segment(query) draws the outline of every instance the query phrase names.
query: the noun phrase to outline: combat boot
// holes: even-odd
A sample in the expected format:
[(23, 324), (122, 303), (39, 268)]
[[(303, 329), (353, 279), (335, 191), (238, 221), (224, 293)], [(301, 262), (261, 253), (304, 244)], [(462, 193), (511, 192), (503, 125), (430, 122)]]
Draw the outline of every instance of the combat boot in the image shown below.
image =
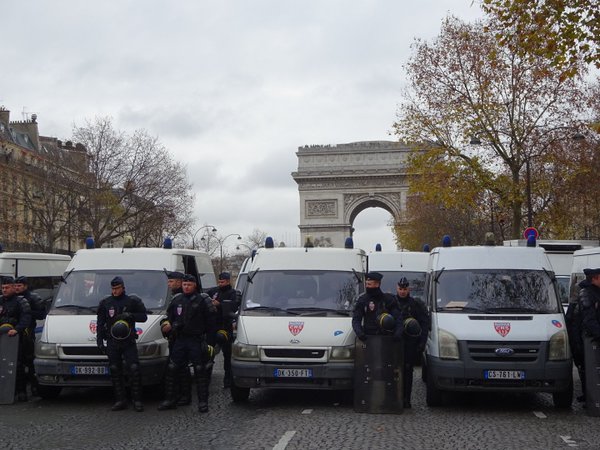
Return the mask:
[(208, 406), (209, 384), (210, 381), (209, 376), (209, 370), (204, 366), (198, 365), (194, 367), (196, 380), (197, 384), (198, 404), (198, 410), (200, 413), (204, 413), (208, 412)]
[(177, 402), (177, 406), (186, 406), (191, 404), (192, 379), (189, 366), (187, 364), (180, 372), (179, 394), (179, 398)]
[(177, 408), (176, 387), (177, 374), (178, 370), (176, 366), (173, 363), (169, 363), (165, 376), (165, 400), (158, 406), (158, 410), (162, 411), (164, 410), (175, 409)]
[(142, 412), (144, 409), (142, 401), (142, 386), (141, 375), (139, 365), (133, 364), (130, 368), (131, 391), (134, 409), (137, 412)]
[(111, 408), (111, 411), (118, 411), (126, 409), (128, 407), (125, 387), (121, 368), (117, 366), (110, 366), (110, 374), (114, 392), (115, 398), (115, 402)]

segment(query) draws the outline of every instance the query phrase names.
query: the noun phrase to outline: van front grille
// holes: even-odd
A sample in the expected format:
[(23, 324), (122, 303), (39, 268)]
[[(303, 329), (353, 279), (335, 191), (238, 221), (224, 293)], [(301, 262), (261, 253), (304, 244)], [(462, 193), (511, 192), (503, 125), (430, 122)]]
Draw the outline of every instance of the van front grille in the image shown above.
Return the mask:
[(535, 362), (542, 351), (541, 347), (542, 343), (538, 341), (527, 341), (523, 342), (519, 341), (513, 342), (489, 341), (467, 341), (467, 349), (472, 360), (482, 362)]
[(64, 355), (69, 356), (104, 356), (96, 346), (72, 346), (70, 347), (62, 347), (61, 349)]
[(319, 359), (323, 358), (325, 354), (325, 350), (321, 349), (288, 349), (284, 348), (280, 349), (272, 349), (264, 349), (264, 353), (266, 357), (273, 358), (292, 358), (305, 359), (310, 358)]

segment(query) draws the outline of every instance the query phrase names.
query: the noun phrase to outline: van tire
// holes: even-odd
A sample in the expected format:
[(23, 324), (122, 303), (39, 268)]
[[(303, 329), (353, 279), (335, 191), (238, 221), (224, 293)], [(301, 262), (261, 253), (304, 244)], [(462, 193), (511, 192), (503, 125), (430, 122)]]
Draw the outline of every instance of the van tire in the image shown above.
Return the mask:
[(565, 409), (571, 407), (573, 399), (573, 387), (572, 382), (567, 389), (563, 391), (555, 392), (552, 393), (553, 401), (555, 408)]
[(426, 402), (427, 406), (431, 407), (435, 407), (442, 406), (443, 402), (443, 394), (441, 390), (436, 387), (432, 372), (427, 370), (426, 385)]
[(248, 400), (250, 392), (250, 388), (247, 388), (239, 387), (234, 384), (232, 384), (230, 388), (230, 391), (233, 402), (238, 403), (245, 402)]
[(43, 399), (56, 399), (60, 394), (62, 390), (62, 386), (39, 385), (37, 387), (37, 395)]

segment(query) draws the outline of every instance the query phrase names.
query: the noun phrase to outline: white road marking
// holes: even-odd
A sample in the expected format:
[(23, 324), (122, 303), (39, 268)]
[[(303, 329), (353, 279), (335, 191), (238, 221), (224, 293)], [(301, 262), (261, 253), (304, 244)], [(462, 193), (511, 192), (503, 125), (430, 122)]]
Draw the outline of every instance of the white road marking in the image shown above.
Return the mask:
[(537, 417), (541, 419), (547, 418), (547, 416), (542, 412), (538, 411), (534, 411), (533, 414)]
[(578, 445), (575, 441), (571, 439), (571, 436), (567, 436), (559, 435), (560, 438), (570, 447), (578, 447)]
[(302, 414), (307, 415), (312, 413), (313, 411), (313, 409), (305, 409), (307, 410), (303, 410), (302, 413)]
[(273, 448), (273, 450), (284, 450), (287, 446), (287, 445), (296, 433), (296, 431), (286, 431), (279, 441)]

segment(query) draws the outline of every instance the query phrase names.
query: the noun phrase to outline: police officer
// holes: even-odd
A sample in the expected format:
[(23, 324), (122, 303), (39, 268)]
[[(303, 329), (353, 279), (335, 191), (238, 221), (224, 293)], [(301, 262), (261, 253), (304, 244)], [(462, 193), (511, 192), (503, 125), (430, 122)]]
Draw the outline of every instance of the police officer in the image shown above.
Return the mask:
[(111, 280), (111, 295), (106, 297), (100, 302), (97, 313), (97, 344), (99, 349), (108, 356), (111, 380), (113, 385), (116, 401), (112, 407), (112, 411), (119, 411), (127, 408), (127, 402), (124, 378), (123, 359), (128, 370), (134, 409), (138, 412), (143, 411), (141, 373), (136, 342), (137, 336), (135, 324), (139, 322), (146, 322), (147, 314), (145, 306), (141, 299), (135, 296), (130, 296), (125, 293), (125, 287), (123, 279), (118, 276)]
[[(402, 338), (403, 326), (401, 321), (400, 312), (396, 299), (390, 294), (384, 293), (380, 288), (383, 275), (377, 272), (369, 272), (366, 276), (366, 292), (358, 298), (353, 311), (352, 326), (356, 335), (361, 341), (366, 342), (368, 335), (393, 334), (395, 340), (400, 341)], [(393, 325), (388, 327), (382, 325), (380, 321), (384, 313), (390, 315), (394, 318)]]
[(32, 395), (37, 396), (37, 379), (35, 375), (34, 362), (35, 331), (37, 326), (37, 320), (45, 320), (47, 313), (46, 306), (39, 295), (29, 290), (29, 283), (27, 277), (23, 276), (18, 276), (15, 281), (15, 289), (17, 294), (25, 298), (29, 303), (32, 317), (31, 324), (28, 330), (28, 336), (23, 340), (25, 363), (27, 370), (27, 377), (30, 384)]
[(231, 276), (229, 272), (221, 272), (218, 277), (218, 287), (211, 289), (208, 293), (217, 311), (217, 328), (216, 341), (220, 346), (223, 354), (224, 364), (224, 371), (223, 388), (230, 388), (231, 384), (231, 359), (233, 328), (233, 322), (237, 311), (239, 307), (237, 291), (231, 286)]
[(182, 283), (184, 275), (183, 273), (176, 271), (167, 271), (168, 287), (170, 290), (172, 297), (183, 292), (182, 287)]
[(406, 277), (403, 277), (398, 281), (396, 290), (397, 294), (396, 297), (401, 314), (401, 320), (404, 326), (403, 347), (404, 352), (403, 385), (403, 396), (404, 408), (411, 408), (411, 397), (413, 378), (413, 369), (424, 349), (426, 344), (428, 332), (428, 319), (426, 309), (424, 304), (410, 295), (410, 283)]
[(27, 382), (25, 370), (26, 357), (23, 342), (27, 340), (31, 323), (31, 309), (28, 301), (24, 298), (16, 294), (15, 281), (13, 277), (3, 277), (1, 282), (2, 296), (0, 296), (0, 325), (4, 329), (8, 329), (6, 334), (13, 338), (19, 339), (19, 348), (16, 371), (16, 382), (15, 389), (18, 401), (27, 401), (26, 386)]
[[(579, 299), (581, 310), (581, 323), (584, 335), (590, 337), (595, 341), (600, 342), (600, 268), (583, 270), (589, 282), (579, 292)], [(584, 400), (585, 402), (586, 392), (584, 387)], [(585, 374), (582, 383), (585, 383)]]
[(197, 383), (198, 408), (201, 413), (208, 412), (208, 398), (209, 378), (213, 362), (216, 327), (216, 309), (212, 305), (209, 297), (205, 294), (197, 292), (197, 281), (193, 275), (186, 274), (183, 279), (182, 288), (184, 293), (173, 298), (167, 310), (167, 318), (161, 322), (162, 334), (174, 340), (165, 377), (165, 400), (159, 405), (158, 410), (173, 409), (177, 407), (177, 396), (176, 383), (181, 370), (191, 362), (194, 367), (194, 372)]

